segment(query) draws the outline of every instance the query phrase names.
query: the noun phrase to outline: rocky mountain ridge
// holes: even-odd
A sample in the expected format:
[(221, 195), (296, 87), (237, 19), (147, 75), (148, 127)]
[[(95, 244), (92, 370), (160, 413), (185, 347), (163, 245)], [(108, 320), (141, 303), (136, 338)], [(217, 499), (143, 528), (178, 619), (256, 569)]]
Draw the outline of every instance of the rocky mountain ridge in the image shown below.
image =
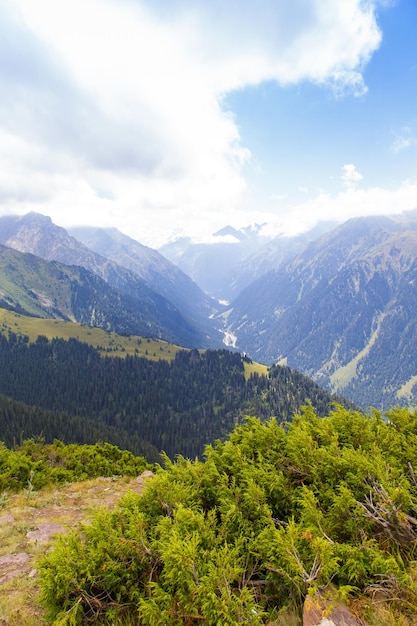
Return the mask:
[(347, 222), (311, 244), (290, 262), (258, 279), (243, 290), (227, 313), (228, 330), (237, 338), (236, 346), (262, 362), (284, 362), (308, 375), (325, 387), (343, 394), (365, 407), (371, 405), (381, 408), (390, 404), (413, 402), (416, 397), (417, 369), (412, 355), (417, 344), (417, 319), (415, 314), (417, 302), (417, 230), (413, 223), (389, 218), (358, 218)]
[(168, 300), (197, 325), (202, 328), (206, 328), (208, 333), (213, 332), (213, 324), (209, 322), (211, 316), (216, 310), (216, 303), (199, 288), (185, 273), (155, 250), (145, 246), (114, 228), (79, 227), (67, 230), (75, 239), (97, 254), (123, 267), (132, 272), (147, 283), (155, 291)]
[(151, 336), (164, 339), (190, 347), (200, 344), (204, 338), (182, 317), (180, 313), (171, 303), (152, 291), (139, 279), (131, 284), (132, 294), (127, 294), (117, 289), (95, 274), (80, 266), (70, 266), (54, 261), (46, 261), (29, 253), (23, 253), (0, 244), (0, 307), (39, 318), (51, 318), (69, 321), (75, 321), (91, 326), (97, 326), (106, 330), (112, 330), (122, 334)]
[[(93, 250), (71, 235), (63, 228), (54, 224), (50, 218), (36, 213), (30, 213), (23, 216), (0, 216), (0, 243), (23, 253), (30, 253), (46, 261), (56, 261), (69, 266), (79, 266), (93, 273), (122, 295), (136, 300), (141, 311), (140, 302), (144, 303), (142, 319), (148, 317), (149, 332), (159, 325), (161, 315), (165, 318), (164, 326), (166, 331), (170, 328), (169, 318), (172, 314), (172, 327), (167, 335), (158, 331), (157, 336), (178, 343), (190, 346), (217, 347), (221, 345), (221, 336), (210, 316), (214, 309), (209, 298), (186, 276), (156, 252), (137, 244), (130, 256), (130, 267), (123, 266), (123, 261), (127, 263), (126, 256), (121, 255), (121, 245), (116, 243), (116, 237), (123, 238), (124, 243), (129, 238), (113, 233), (112, 238), (108, 236), (104, 249), (111, 251), (109, 244), (113, 241), (118, 251), (112, 255), (119, 258), (122, 262), (117, 262)], [(178, 335), (179, 325), (186, 334), (182, 338), (182, 330)], [(169, 299), (176, 294), (181, 294), (174, 298), (175, 302)], [(140, 262), (138, 251), (139, 247), (142, 253)], [(138, 266), (143, 269), (139, 273)], [(182, 343), (187, 335), (186, 343)]]

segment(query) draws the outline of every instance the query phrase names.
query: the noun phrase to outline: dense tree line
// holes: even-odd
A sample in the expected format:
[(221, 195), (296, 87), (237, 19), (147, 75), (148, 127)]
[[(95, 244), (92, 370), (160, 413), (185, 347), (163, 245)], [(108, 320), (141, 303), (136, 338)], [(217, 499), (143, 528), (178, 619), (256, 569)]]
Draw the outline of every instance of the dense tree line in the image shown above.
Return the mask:
[(148, 442), (144, 441), (135, 433), (128, 433), (114, 427), (99, 423), (95, 420), (71, 415), (62, 411), (54, 411), (34, 405), (30, 406), (2, 395), (0, 395), (0, 440), (9, 448), (14, 448), (21, 445), (25, 440), (34, 439), (40, 439), (48, 444), (58, 439), (68, 444), (94, 444), (98, 442), (106, 442), (137, 455), (142, 455), (150, 462), (160, 462), (160, 455), (158, 450)]
[(59, 539), (54, 550), (43, 557), (40, 568), (43, 601), (55, 626), (90, 624), (134, 626), (226, 625), (299, 624), (306, 595), (353, 600), (363, 622), (371, 626), (392, 625), (410, 626), (417, 623), (416, 559), (417, 525), (417, 412), (402, 408), (390, 410), (387, 422), (378, 412), (369, 417), (355, 411), (336, 406), (327, 417), (319, 418), (310, 406), (286, 425), (250, 418), (243, 425), (237, 425), (229, 438), (206, 448), (204, 461), (180, 459), (166, 464), (147, 485), (143, 495), (127, 494), (113, 511), (100, 511), (80, 532)]
[(74, 339), (55, 339), (49, 342), (46, 337), (39, 337), (33, 344), (13, 334), (0, 337), (0, 393), (22, 402), (55, 411), (63, 411), (86, 421), (86, 427), (91, 425), (91, 419), (129, 435), (135, 434), (172, 457), (178, 453), (192, 457), (201, 454), (204, 445), (226, 435), (245, 414), (255, 414), (264, 419), (274, 415), (280, 421), (289, 419), (293, 413), (309, 400), (320, 415), (326, 414), (333, 398), (307, 378), (286, 368), (274, 367), (269, 377), (253, 375), (249, 380), (245, 380), (243, 360), (239, 354), (226, 350), (200, 352), (196, 350), (180, 351), (172, 362), (148, 360), (134, 356), (123, 357), (101, 357), (95, 349)]

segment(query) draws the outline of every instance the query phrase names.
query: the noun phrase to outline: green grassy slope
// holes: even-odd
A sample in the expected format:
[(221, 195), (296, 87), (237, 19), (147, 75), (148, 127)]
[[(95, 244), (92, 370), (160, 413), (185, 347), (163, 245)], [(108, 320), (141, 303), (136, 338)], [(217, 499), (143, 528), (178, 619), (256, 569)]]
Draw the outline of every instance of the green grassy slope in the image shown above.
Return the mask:
[(118, 356), (135, 355), (154, 360), (164, 359), (169, 361), (173, 359), (176, 353), (183, 348), (165, 341), (137, 336), (125, 336), (96, 327), (91, 327), (75, 322), (66, 322), (62, 320), (39, 318), (31, 317), (0, 308), (0, 333), (8, 335), (9, 330), (15, 334), (29, 337), (30, 342), (35, 341), (38, 336), (44, 336), (49, 339), (58, 338), (66, 339), (74, 338), (95, 348), (101, 353), (111, 356)]

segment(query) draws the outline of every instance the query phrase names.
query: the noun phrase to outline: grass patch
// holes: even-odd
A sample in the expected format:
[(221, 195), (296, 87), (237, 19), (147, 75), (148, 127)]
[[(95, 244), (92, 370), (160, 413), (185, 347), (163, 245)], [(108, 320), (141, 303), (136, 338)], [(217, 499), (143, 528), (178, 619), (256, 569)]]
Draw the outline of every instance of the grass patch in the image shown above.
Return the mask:
[(244, 361), (244, 371), (245, 379), (248, 380), (252, 374), (257, 374), (261, 376), (267, 376), (269, 367), (260, 363), (253, 362), (249, 362)]
[(35, 576), (26, 576), (24, 577), (18, 577), (2, 585), (2, 592), (0, 595), (0, 615), (3, 619), (7, 619), (8, 626), (47, 626), (48, 622), (45, 617), (45, 612), (40, 606), (38, 599), (39, 591)]
[[(35, 342), (38, 336), (45, 336), (49, 339), (60, 338), (66, 340), (74, 338), (97, 349), (101, 355), (124, 357), (128, 355), (134, 355), (155, 361), (162, 360), (170, 361), (174, 359), (178, 351), (183, 351), (188, 349), (162, 340), (133, 335), (129, 336), (124, 336), (95, 327), (86, 326), (76, 322), (68, 322), (60, 320), (29, 317), (4, 309), (0, 309), (0, 333), (7, 336), (9, 332), (19, 335), (29, 337), (29, 342)], [(245, 378), (249, 379), (251, 374), (268, 375), (268, 366), (254, 362), (244, 362), (244, 370)]]

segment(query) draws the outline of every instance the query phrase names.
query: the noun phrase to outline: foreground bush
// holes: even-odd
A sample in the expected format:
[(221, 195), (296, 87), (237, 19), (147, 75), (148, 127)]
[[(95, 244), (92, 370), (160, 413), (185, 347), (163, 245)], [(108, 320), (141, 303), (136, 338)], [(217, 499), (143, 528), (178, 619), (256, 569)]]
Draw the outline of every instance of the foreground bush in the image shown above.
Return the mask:
[(0, 492), (15, 491), (29, 487), (33, 489), (38, 489), (47, 485), (78, 481), (103, 476), (109, 477), (114, 475), (137, 476), (150, 466), (144, 459), (108, 443), (99, 443), (92, 445), (65, 444), (60, 441), (56, 441), (51, 444), (46, 444), (41, 440), (31, 440), (26, 441), (20, 446), (14, 449), (10, 449), (0, 442)]
[(417, 618), (416, 569), (417, 493), (417, 413), (401, 408), (390, 411), (387, 422), (377, 413), (370, 417), (338, 407), (327, 418), (318, 418), (310, 406), (285, 427), (272, 420), (264, 424), (252, 417), (236, 428), (227, 441), (207, 447), (204, 462), (180, 459), (170, 462), (149, 482), (143, 496), (128, 494), (114, 511), (99, 511), (82, 533), (59, 538), (54, 550), (41, 560), (40, 569), (43, 602), (56, 626), (84, 624), (207, 625), (268, 624), (286, 607), (301, 607), (306, 594), (333, 585), (341, 596), (380, 593), (385, 600), (399, 604), (404, 625)]

